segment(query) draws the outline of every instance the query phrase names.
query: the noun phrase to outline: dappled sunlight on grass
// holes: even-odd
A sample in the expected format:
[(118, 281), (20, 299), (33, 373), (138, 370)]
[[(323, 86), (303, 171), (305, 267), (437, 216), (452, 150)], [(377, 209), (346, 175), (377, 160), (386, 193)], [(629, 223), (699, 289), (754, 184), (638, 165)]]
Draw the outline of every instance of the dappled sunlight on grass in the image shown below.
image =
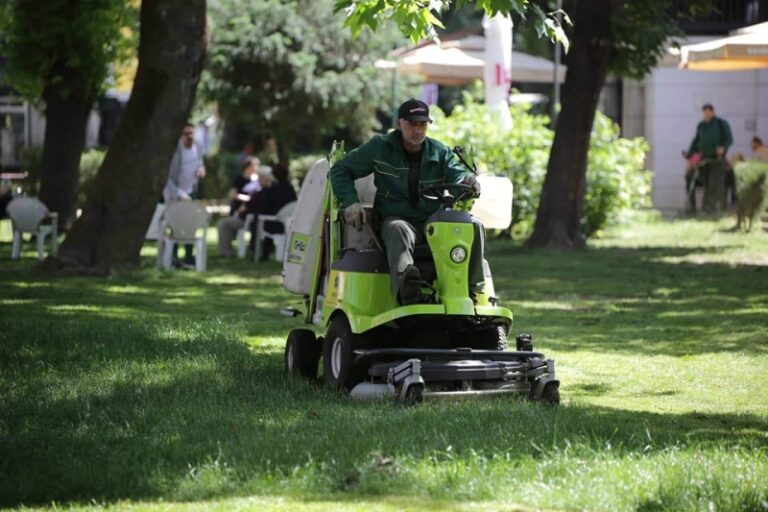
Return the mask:
[[(768, 373), (768, 269), (762, 261), (768, 245), (758, 236), (718, 233), (724, 222), (651, 223), (608, 233), (585, 251), (566, 255), (522, 250), (518, 244), (492, 242), (488, 251), (498, 294), (515, 315), (514, 332), (533, 332), (535, 348), (556, 360), (564, 403), (556, 409), (516, 400), (434, 403), (408, 409), (386, 401), (362, 403), (282, 374), (284, 338), (302, 319), (279, 316), (281, 307), (301, 307), (302, 299), (280, 289), (280, 265), (211, 257), (208, 273), (154, 271), (149, 249), (144, 270), (101, 279), (38, 277), (27, 262), (8, 262), (9, 247), (0, 245), (0, 301), (0, 470), (0, 505), (33, 505), (52, 501), (87, 509), (91, 501), (120, 508), (157, 509), (386, 510), (591, 509), (689, 509), (756, 510), (768, 497), (764, 484), (768, 479)], [(726, 261), (738, 253), (738, 266)]]

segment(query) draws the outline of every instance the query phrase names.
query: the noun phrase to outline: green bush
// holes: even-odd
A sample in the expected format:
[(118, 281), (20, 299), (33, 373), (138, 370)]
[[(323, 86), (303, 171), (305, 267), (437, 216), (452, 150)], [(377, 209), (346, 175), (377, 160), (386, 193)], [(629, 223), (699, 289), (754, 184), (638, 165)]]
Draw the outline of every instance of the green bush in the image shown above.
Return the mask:
[[(84, 204), (87, 192), (100, 167), (105, 155), (105, 150), (99, 149), (89, 149), (82, 153), (79, 166), (79, 174), (78, 207)], [(22, 170), (28, 173), (24, 183), (25, 194), (36, 197), (39, 193), (41, 174), (40, 168), (42, 153), (42, 146), (32, 146), (24, 149), (22, 153)]]
[(317, 154), (313, 153), (311, 154), (303, 155), (291, 159), (289, 163), (289, 168), (291, 179), (300, 184), (304, 179), (309, 170), (315, 163), (318, 160), (326, 157), (326, 154)]
[(106, 151), (102, 149), (90, 149), (85, 151), (81, 154), (79, 176), (78, 205), (81, 206), (85, 203), (85, 199), (97, 173), (105, 157)]
[(234, 152), (220, 152), (215, 155), (204, 155), (204, 163), (206, 170), (206, 175), (204, 179), (200, 180), (199, 185), (198, 197), (206, 200), (218, 199), (225, 200), (232, 185), (233, 180), (241, 171), (238, 154)]
[(598, 111), (593, 127), (588, 162), (587, 179), (582, 220), (583, 231), (590, 236), (608, 224), (625, 222), (632, 212), (642, 208), (650, 208), (651, 172), (644, 170), (645, 153), (650, 149), (646, 141), (639, 137), (632, 139), (620, 138), (619, 127), (606, 116)]
[[(768, 205), (768, 195), (764, 191), (766, 182), (768, 184), (768, 163), (754, 160), (747, 160), (735, 164), (734, 168), (738, 201), (740, 211), (746, 213), (751, 211), (753, 215), (759, 215), (767, 209)], [(759, 182), (763, 183), (762, 187)]]
[[(516, 105), (509, 107), (515, 126), (510, 132), (502, 132), (489, 109), (466, 96), (464, 103), (453, 110), (450, 117), (435, 108), (435, 121), (430, 134), (449, 145), (461, 145), (471, 149), (480, 171), (509, 177), (514, 186), (513, 228), (516, 234), (527, 235), (533, 227), (554, 134), (548, 127), (549, 120), (547, 116), (530, 114), (530, 106)], [(630, 210), (649, 205), (650, 173), (643, 169), (644, 155), (649, 146), (642, 138), (628, 139), (620, 138), (618, 128), (605, 116), (598, 111), (593, 130), (589, 156), (584, 209), (581, 223), (586, 234), (592, 235), (608, 223), (623, 221)]]

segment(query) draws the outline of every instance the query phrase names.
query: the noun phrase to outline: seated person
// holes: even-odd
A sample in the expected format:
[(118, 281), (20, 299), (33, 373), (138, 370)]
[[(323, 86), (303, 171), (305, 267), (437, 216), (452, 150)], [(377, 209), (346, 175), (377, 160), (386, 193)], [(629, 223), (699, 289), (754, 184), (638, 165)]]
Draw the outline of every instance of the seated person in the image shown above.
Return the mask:
[(245, 222), (245, 218), (248, 213), (255, 213), (264, 199), (259, 197), (271, 186), (273, 180), (272, 175), (271, 168), (264, 166), (260, 166), (256, 172), (258, 177), (259, 189), (251, 193), (247, 202), (241, 203), (237, 210), (232, 216), (221, 218), (217, 225), (218, 233), (218, 252), (220, 256), (229, 257), (233, 256), (232, 249), (232, 241), (236, 238), (238, 230), (244, 227)]
[(260, 165), (259, 159), (255, 157), (247, 157), (243, 160), (241, 174), (233, 179), (232, 187), (228, 194), (230, 201), (230, 215), (235, 215), (242, 204), (250, 199), (250, 195), (261, 190), (261, 186), (255, 175), (256, 170)]
[[(272, 169), (272, 175), (274, 180), (270, 187), (260, 194), (258, 200), (252, 204), (248, 204), (248, 213), (256, 213), (256, 217), (261, 214), (266, 215), (275, 215), (286, 205), (297, 200), (296, 193), (289, 179), (289, 170), (284, 164), (276, 164)], [(282, 222), (268, 221), (264, 223), (264, 229), (266, 232), (276, 234), (285, 232)], [(266, 261), (269, 257), (270, 252), (274, 249), (271, 239), (265, 239), (261, 254), (260, 261)], [(255, 221), (251, 226), (251, 240), (255, 244), (257, 223)]]
[(754, 136), (751, 141), (750, 145), (753, 153), (749, 159), (755, 161), (766, 163), (768, 163), (768, 146), (765, 145), (760, 137)]
[[(426, 137), (427, 127), (430, 121), (429, 107), (419, 100), (411, 99), (400, 105), (398, 112), (397, 129), (386, 135), (377, 135), (334, 164), (330, 171), (331, 185), (344, 210), (345, 220), (359, 230), (367, 220), (354, 185), (355, 180), (373, 173), (377, 191), (374, 207), (375, 214), (382, 219), (381, 234), (386, 250), (394, 293), (402, 305), (420, 302), (421, 273), (414, 264), (413, 253), (415, 245), (425, 242), (424, 225), (429, 216), (439, 209), (439, 202), (425, 200), (419, 192), (425, 184), (450, 183), (464, 183), (473, 187), (476, 195), (479, 195), (479, 186), (473, 174), (469, 173), (455, 157), (450, 148), (434, 139)], [(476, 243), (470, 259), (469, 280), (472, 294), (481, 292), (484, 284), (483, 267), (483, 227), (475, 221)]]

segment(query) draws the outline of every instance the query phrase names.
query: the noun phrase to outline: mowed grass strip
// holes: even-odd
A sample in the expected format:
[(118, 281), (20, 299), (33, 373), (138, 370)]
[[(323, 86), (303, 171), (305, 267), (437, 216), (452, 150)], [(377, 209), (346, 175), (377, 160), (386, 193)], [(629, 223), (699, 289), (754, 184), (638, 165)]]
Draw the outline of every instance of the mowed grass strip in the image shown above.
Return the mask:
[(764, 510), (768, 501), (768, 339), (768, 238), (756, 231), (748, 235), (724, 233), (727, 222), (645, 222), (610, 232), (581, 253), (524, 252), (517, 244), (494, 242), (488, 251), (498, 292), (516, 315), (515, 331), (533, 331), (536, 347), (557, 361), (564, 401), (558, 409), (512, 400), (436, 403), (406, 409), (388, 402), (363, 403), (329, 393), (310, 383), (286, 377), (282, 371), (282, 343), (297, 321), (279, 316), (278, 310), (301, 302), (280, 288), (279, 266), (211, 258), (209, 273), (154, 271), (149, 250), (144, 270), (107, 279), (48, 279), (31, 273), (32, 259), (9, 262), (9, 243), (0, 245), (0, 505), (98, 507), (154, 509), (189, 508), (343, 510), (529, 510), (533, 509), (650, 510)]

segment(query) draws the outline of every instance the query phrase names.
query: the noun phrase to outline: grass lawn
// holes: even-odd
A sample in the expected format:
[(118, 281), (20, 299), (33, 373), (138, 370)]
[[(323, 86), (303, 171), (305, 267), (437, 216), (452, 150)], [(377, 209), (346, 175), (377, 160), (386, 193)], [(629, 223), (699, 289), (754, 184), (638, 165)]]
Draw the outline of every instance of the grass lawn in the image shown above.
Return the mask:
[(210, 258), (208, 273), (155, 271), (149, 246), (144, 270), (107, 279), (43, 279), (32, 273), (32, 252), (16, 263), (9, 260), (10, 243), (0, 245), (0, 506), (173, 510), (238, 509), (269, 510), (692, 510), (768, 510), (768, 236), (757, 228), (750, 234), (725, 233), (728, 221), (650, 221), (611, 231), (580, 253), (528, 252), (511, 243), (491, 243), (488, 253), (500, 297), (516, 314), (515, 331), (533, 331), (535, 347), (557, 361), (563, 402), (558, 409), (507, 399), (426, 404), (408, 409), (388, 402), (360, 403), (284, 375), (281, 368), (284, 337), (298, 322), (278, 315), (280, 307), (298, 306), (301, 302), (281, 289), (279, 265)]

